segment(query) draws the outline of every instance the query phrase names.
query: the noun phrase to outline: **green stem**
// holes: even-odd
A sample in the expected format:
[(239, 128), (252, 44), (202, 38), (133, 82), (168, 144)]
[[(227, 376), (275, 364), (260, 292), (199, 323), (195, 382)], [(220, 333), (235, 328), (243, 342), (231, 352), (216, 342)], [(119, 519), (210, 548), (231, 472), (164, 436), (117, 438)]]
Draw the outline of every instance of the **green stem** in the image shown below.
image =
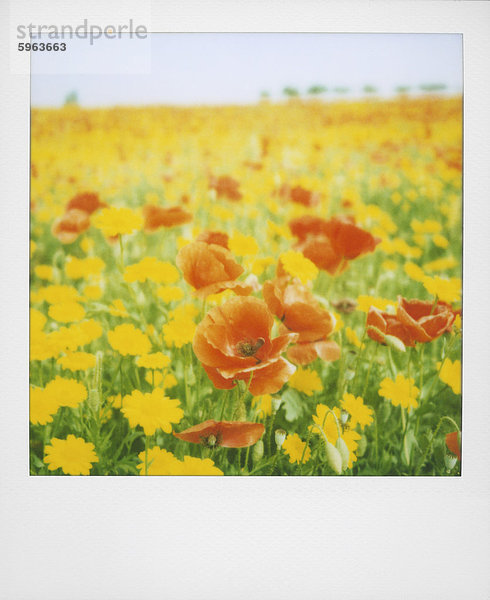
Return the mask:
[(307, 448), (308, 448), (309, 443), (311, 436), (312, 429), (308, 429), (307, 437), (305, 443), (305, 444), (298, 467), (298, 475), (301, 475), (302, 471), (303, 463)]
[(376, 344), (375, 351), (372, 353), (370, 362), (369, 364), (365, 382), (362, 393), (362, 398), (364, 398), (367, 390), (370, 376), (372, 367), (378, 352), (379, 344)]

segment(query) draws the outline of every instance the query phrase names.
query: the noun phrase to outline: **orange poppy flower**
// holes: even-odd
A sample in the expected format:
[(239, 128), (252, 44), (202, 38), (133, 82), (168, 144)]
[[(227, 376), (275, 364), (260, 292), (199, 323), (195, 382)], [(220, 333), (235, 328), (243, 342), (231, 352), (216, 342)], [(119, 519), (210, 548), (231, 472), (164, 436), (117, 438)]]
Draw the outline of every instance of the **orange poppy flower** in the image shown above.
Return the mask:
[(237, 201), (241, 199), (242, 195), (239, 189), (240, 183), (236, 180), (229, 176), (222, 176), (218, 177), (211, 177), (209, 184), (209, 188), (215, 190), (217, 194), (218, 198), (226, 198), (233, 201)]
[(101, 202), (98, 194), (94, 192), (84, 192), (76, 195), (67, 203), (66, 208), (67, 212), (69, 210), (76, 209), (84, 212), (90, 215), (98, 209), (107, 206), (107, 203)]
[(297, 248), (319, 268), (325, 270), (334, 276), (343, 272), (348, 266), (348, 262), (366, 253), (374, 251), (375, 247), (382, 240), (374, 237), (368, 232), (356, 226), (352, 217), (335, 217), (327, 221), (319, 217), (306, 215), (293, 220), (289, 223), (290, 230), (298, 239)]
[(180, 249), (176, 258), (176, 264), (183, 274), (184, 278), (195, 290), (195, 295), (203, 298), (211, 294), (215, 294), (227, 289), (233, 289), (238, 295), (248, 295), (253, 291), (252, 286), (234, 280), (244, 272), (243, 267), (236, 262), (231, 253), (226, 249), (219, 245), (197, 241), (189, 244)]
[(449, 305), (439, 302), (435, 307), (433, 302), (414, 299), (409, 301), (399, 295), (396, 315), (389, 314), (373, 307), (369, 309), (366, 323), (368, 336), (380, 343), (384, 343), (384, 334), (392, 335), (398, 338), (407, 346), (414, 347), (416, 342), (424, 343), (432, 341), (451, 329), (455, 316)]
[(52, 228), (52, 234), (59, 239), (58, 240), (64, 244), (66, 244), (74, 242), (82, 232), (86, 231), (90, 226), (90, 220), (87, 212), (76, 209), (71, 209), (59, 218), (54, 221)]
[(460, 462), (461, 460), (461, 452), (460, 433), (457, 431), (453, 431), (455, 432), (448, 433), (445, 438), (446, 445), (449, 451), (453, 453), (457, 457)]
[(229, 243), (229, 238), (228, 234), (220, 231), (209, 231), (207, 230), (200, 233), (195, 240), (209, 244), (213, 244), (221, 246), (229, 250), (228, 241)]
[(297, 204), (309, 207), (314, 206), (319, 203), (320, 197), (319, 192), (313, 192), (304, 188), (300, 186), (291, 187), (287, 184), (283, 184), (279, 190), (279, 196), (288, 199)]
[(251, 446), (257, 442), (263, 434), (266, 429), (262, 423), (222, 421), (208, 420), (207, 421), (187, 429), (179, 433), (174, 432), (174, 436), (182, 440), (192, 443), (200, 443), (208, 447), (220, 446), (230, 448), (238, 448)]
[(320, 305), (311, 292), (297, 281), (289, 282), (282, 277), (273, 281), (266, 281), (263, 285), (263, 292), (264, 298), (269, 308), (282, 322), (281, 332), (289, 331), (298, 333), (297, 343), (288, 349), (287, 356), (294, 363), (303, 365), (308, 364), (319, 357), (327, 361), (337, 360), (340, 356), (340, 347), (334, 342), (327, 339), (333, 332), (335, 325), (335, 321), (332, 315)]
[(192, 215), (180, 207), (176, 206), (165, 208), (153, 205), (146, 205), (143, 208), (144, 226), (145, 231), (152, 232), (162, 227), (169, 228), (182, 225), (192, 221)]
[(274, 319), (265, 302), (253, 297), (235, 297), (221, 305), (210, 310), (196, 329), (193, 344), (194, 351), (212, 382), (219, 389), (232, 389), (238, 380), (250, 382), (249, 389), (253, 395), (271, 394), (278, 392), (294, 372), (296, 368), (281, 356), (289, 344), (297, 339), (298, 333), (286, 333), (271, 340), (271, 335)]

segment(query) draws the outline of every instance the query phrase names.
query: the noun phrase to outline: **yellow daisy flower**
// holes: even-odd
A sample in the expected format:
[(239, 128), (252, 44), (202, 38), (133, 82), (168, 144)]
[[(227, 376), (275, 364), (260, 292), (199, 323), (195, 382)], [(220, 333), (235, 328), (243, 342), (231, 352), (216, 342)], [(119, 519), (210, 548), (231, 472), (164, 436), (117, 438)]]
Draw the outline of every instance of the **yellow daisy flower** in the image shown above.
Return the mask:
[(143, 220), (142, 216), (132, 209), (124, 207), (119, 208), (115, 207), (109, 207), (101, 210), (92, 220), (94, 226), (100, 229), (106, 237), (113, 237), (119, 235), (130, 234), (141, 229), (143, 225)]
[(130, 355), (134, 356), (146, 354), (151, 350), (151, 343), (147, 335), (140, 330), (134, 327), (134, 325), (126, 323), (121, 325), (116, 326), (114, 330), (109, 331), (107, 335), (111, 347), (122, 355)]
[[(311, 455), (311, 451), (309, 447), (305, 449), (306, 443), (302, 441), (298, 434), (294, 433), (287, 436), (282, 446), (282, 448), (289, 457), (289, 463), (300, 463), (302, 457), (303, 457), (303, 463), (306, 463), (309, 459)], [(303, 456), (304, 451), (304, 458)]]
[(382, 380), (378, 394), (390, 400), (394, 406), (400, 406), (409, 410), (418, 406), (417, 398), (420, 390), (414, 385), (414, 378), (407, 379), (402, 374), (398, 374), (394, 382), (391, 378), (386, 378)]
[(122, 411), (128, 420), (131, 427), (141, 426), (146, 435), (153, 435), (158, 428), (162, 429), (165, 433), (170, 433), (172, 429), (171, 423), (178, 424), (184, 416), (184, 412), (180, 407), (180, 401), (176, 399), (171, 399), (165, 396), (162, 388), (156, 388), (150, 393), (143, 393), (138, 390), (134, 390), (131, 395), (124, 396)]
[(299, 367), (289, 380), (289, 386), (309, 396), (312, 396), (314, 392), (324, 390), (319, 376), (317, 372), (311, 369)]
[(66, 440), (56, 438), (52, 438), (49, 445), (45, 447), (45, 451), (46, 455), (43, 461), (48, 465), (48, 469), (52, 471), (61, 468), (64, 473), (68, 475), (88, 475), (94, 463), (99, 460), (96, 454), (94, 445), (72, 435), (68, 435)]

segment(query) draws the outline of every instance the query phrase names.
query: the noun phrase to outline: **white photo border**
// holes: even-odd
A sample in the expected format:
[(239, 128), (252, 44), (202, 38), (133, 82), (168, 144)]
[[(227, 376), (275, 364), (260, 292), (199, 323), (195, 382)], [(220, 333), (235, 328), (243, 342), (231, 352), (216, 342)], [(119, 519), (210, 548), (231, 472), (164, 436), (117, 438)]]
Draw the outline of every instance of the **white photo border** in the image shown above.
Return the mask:
[(464, 457), (462, 477), (220, 478), (28, 477), (28, 360), (29, 76), (13, 73), (9, 62), (13, 13), (23, 5), (27, 18), (38, 9), (33, 1), (10, 2), (10, 20), (2, 18), (2, 142), (0, 166), (4, 181), (0, 242), (2, 261), (2, 379), (0, 506), (3, 555), (0, 567), (0, 597), (9, 600), (114, 600), (167, 597), (178, 600), (325, 598), (346, 599), (484, 599), (490, 596), (488, 427), (490, 423), (488, 317), (490, 283), (485, 257), (489, 257), (490, 117), (488, 109), (490, 62), (490, 4), (483, 2), (345, 2), (277, 0), (178, 1), (146, 4), (126, 1), (43, 3), (44, 21), (61, 13), (64, 21), (78, 23), (84, 18), (145, 17), (151, 31), (279, 31), (463, 33), (464, 52), (464, 302), (463, 419)]

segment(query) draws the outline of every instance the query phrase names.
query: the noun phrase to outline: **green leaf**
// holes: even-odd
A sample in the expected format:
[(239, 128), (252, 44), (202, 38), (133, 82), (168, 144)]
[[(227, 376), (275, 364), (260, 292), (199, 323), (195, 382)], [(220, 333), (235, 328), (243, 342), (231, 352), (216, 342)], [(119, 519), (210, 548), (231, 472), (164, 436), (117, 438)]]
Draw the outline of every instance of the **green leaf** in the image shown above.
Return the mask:
[(306, 411), (306, 407), (304, 402), (298, 392), (292, 389), (287, 389), (282, 395), (282, 405), (285, 410), (285, 417), (287, 421), (292, 422), (302, 417)]

